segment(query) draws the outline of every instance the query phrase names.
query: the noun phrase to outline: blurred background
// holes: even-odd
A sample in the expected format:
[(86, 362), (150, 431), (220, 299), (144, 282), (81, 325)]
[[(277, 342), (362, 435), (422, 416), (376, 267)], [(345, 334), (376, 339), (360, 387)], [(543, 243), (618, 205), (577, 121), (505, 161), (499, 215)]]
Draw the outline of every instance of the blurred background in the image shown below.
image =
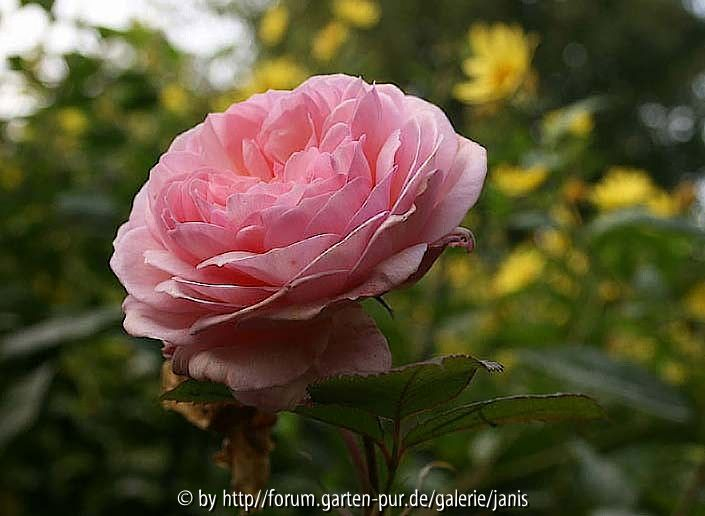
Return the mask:
[[(397, 365), (444, 353), (464, 352), (506, 364), (504, 375), (479, 378), (466, 395), (473, 399), (518, 393), (577, 391), (593, 394), (608, 410), (610, 421), (596, 424), (510, 427), (448, 436), (408, 457), (400, 477), (402, 488), (412, 489), (426, 464), (441, 462), (424, 480), (426, 489), (528, 491), (531, 505), (522, 515), (705, 515), (705, 2), (701, 0), (540, 0), (452, 1), (398, 0), (244, 1), (206, 0), (38, 1), (0, 0), (0, 515), (9, 516), (47, 514), (122, 515), (202, 514), (203, 509), (178, 507), (175, 494), (182, 489), (223, 490), (230, 475), (210, 460), (221, 444), (217, 435), (199, 430), (159, 404), (160, 344), (123, 333), (119, 304), (125, 294), (108, 267), (112, 240), (149, 170), (176, 134), (257, 91), (293, 87), (313, 73), (345, 72), (379, 82), (392, 82), (443, 107), (458, 131), (489, 148), (490, 173), (481, 199), (465, 222), (477, 234), (478, 250), (470, 256), (450, 250), (417, 287), (388, 296), (395, 319), (374, 303), (367, 305), (390, 340)], [(284, 413), (277, 424), (270, 486), (281, 492), (339, 492), (357, 489), (341, 439), (334, 429)], [(291, 508), (277, 514), (308, 514)]]

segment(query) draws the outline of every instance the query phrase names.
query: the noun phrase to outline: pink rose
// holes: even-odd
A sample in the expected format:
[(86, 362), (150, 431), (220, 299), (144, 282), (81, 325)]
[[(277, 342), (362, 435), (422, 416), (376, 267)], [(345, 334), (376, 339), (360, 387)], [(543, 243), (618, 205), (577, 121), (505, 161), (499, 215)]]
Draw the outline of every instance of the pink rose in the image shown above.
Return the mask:
[(471, 247), (470, 232), (457, 226), (478, 197), (487, 168), (484, 148), (456, 134), (442, 110), (389, 84), (371, 86), (359, 78), (335, 75), (313, 77), (292, 91), (270, 91), (230, 107), (225, 113), (209, 114), (203, 123), (178, 136), (150, 173), (150, 177), (136, 197), (129, 220), (118, 231), (110, 265), (127, 290), (124, 327), (132, 335), (160, 339), (176, 373), (227, 384), (241, 402), (270, 409), (293, 406), (302, 399), (307, 384), (317, 378), (341, 373), (383, 371), (392, 362), (386, 341), (356, 300), (379, 295), (422, 276), (447, 245)]

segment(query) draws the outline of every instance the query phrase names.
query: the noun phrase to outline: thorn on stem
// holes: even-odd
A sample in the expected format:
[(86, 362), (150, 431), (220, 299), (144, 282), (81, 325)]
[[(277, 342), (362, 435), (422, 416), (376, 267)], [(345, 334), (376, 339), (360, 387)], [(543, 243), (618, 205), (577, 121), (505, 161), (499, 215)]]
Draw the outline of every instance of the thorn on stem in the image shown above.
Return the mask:
[(394, 312), (392, 308), (386, 301), (382, 296), (375, 296), (374, 299), (378, 301), (385, 309), (388, 313), (393, 320), (394, 316)]

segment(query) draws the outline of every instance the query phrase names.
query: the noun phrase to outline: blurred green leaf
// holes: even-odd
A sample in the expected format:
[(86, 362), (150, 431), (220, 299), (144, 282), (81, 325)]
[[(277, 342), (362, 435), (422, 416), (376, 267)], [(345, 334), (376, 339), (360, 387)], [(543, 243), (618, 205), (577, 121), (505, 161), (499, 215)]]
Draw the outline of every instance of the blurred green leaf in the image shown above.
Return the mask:
[(635, 408), (659, 417), (676, 421), (684, 421), (690, 417), (690, 407), (678, 391), (669, 386), (643, 368), (631, 363), (616, 361), (606, 354), (596, 349), (584, 346), (567, 346), (558, 348), (546, 349), (540, 351), (525, 350), (520, 353), (523, 362), (556, 378), (569, 382), (589, 392), (617, 399)]
[(636, 493), (633, 484), (616, 462), (600, 454), (585, 441), (577, 441), (572, 446), (572, 450), (578, 461), (579, 469), (579, 479), (586, 491), (590, 492), (601, 505), (628, 508), (636, 501)]
[(203, 382), (191, 379), (188, 379), (173, 389), (162, 394), (160, 398), (163, 401), (169, 401), (199, 403), (209, 403), (225, 401), (235, 401), (229, 389), (225, 385), (212, 382)]
[(384, 438), (382, 429), (378, 418), (368, 412), (348, 407), (342, 407), (335, 405), (311, 405), (298, 407), (294, 412), (303, 416), (350, 430), (358, 434), (369, 437), (378, 442), (383, 442)]
[(483, 401), (452, 408), (440, 413), (436, 413), (409, 431), (403, 441), (405, 446), (412, 446), (454, 432), (472, 430), (486, 426), (490, 426), (539, 421), (543, 422), (582, 421), (605, 418), (604, 410), (592, 399), (582, 394), (565, 394), (559, 393), (547, 395), (530, 395), (514, 396)]
[(705, 238), (705, 230), (688, 219), (680, 218), (667, 218), (655, 217), (642, 209), (627, 209), (605, 214), (599, 216), (586, 226), (585, 233), (590, 239), (598, 239), (616, 231), (638, 228), (684, 234)]
[(44, 364), (22, 378), (3, 393), (0, 408), (0, 448), (4, 447), (11, 439), (31, 426), (37, 418), (42, 403), (47, 393), (55, 371), (50, 364)]
[(309, 393), (313, 402), (321, 404), (334, 404), (363, 410), (378, 416), (398, 420), (407, 416), (436, 406), (453, 398), (465, 389), (478, 369), (484, 369), (493, 372), (502, 370), (502, 366), (497, 363), (479, 360), (466, 355), (454, 355), (393, 369), (384, 373), (364, 375), (345, 375), (326, 379), (309, 386)]
[(5, 359), (21, 357), (56, 346), (66, 341), (90, 337), (105, 328), (113, 324), (121, 318), (121, 309), (117, 306), (109, 306), (70, 316), (50, 319), (36, 325), (28, 327), (14, 333), (5, 336), (0, 347), (0, 358)]

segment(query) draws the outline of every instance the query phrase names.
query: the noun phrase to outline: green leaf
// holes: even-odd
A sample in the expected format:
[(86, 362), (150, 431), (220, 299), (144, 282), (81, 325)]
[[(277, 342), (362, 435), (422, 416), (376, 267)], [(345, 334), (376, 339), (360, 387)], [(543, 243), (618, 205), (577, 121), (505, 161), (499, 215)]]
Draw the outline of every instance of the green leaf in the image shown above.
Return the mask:
[(54, 368), (48, 364), (44, 364), (22, 378), (3, 393), (0, 408), (0, 448), (4, 447), (11, 439), (28, 428), (35, 422), (54, 375)]
[(199, 403), (210, 403), (226, 401), (235, 401), (230, 390), (225, 385), (212, 382), (204, 382), (188, 379), (173, 389), (162, 394), (160, 398), (163, 401), (169, 401)]
[(621, 210), (599, 216), (585, 228), (587, 236), (593, 239), (598, 239), (610, 233), (626, 229), (643, 228), (651, 231), (656, 230), (677, 233), (705, 238), (705, 232), (702, 228), (685, 218), (665, 218), (652, 216), (644, 209), (636, 208)]
[(473, 403), (453, 408), (434, 415), (410, 430), (403, 440), (404, 446), (412, 446), (449, 433), (476, 429), (481, 427), (538, 421), (544, 422), (579, 421), (598, 419), (605, 417), (603, 409), (591, 398), (580, 394), (558, 394), (545, 395), (527, 395), (507, 397)]
[(298, 407), (294, 412), (303, 416), (339, 427), (345, 428), (360, 435), (366, 436), (380, 443), (384, 441), (384, 435), (378, 418), (368, 412), (348, 407), (343, 407), (336, 405), (311, 405)]
[(21, 357), (33, 353), (49, 349), (66, 341), (89, 337), (120, 320), (122, 313), (119, 306), (109, 306), (70, 316), (50, 319), (36, 325), (25, 328), (5, 337), (0, 348), (0, 358), (5, 359)]
[(538, 351), (528, 350), (522, 351), (520, 357), (525, 364), (542, 371), (560, 380), (569, 382), (583, 390), (618, 400), (640, 410), (662, 418), (677, 421), (687, 420), (690, 416), (690, 407), (678, 391), (674, 389), (646, 370), (632, 363), (617, 361), (597, 349), (586, 346), (566, 346), (559, 348), (555, 348)]
[(502, 366), (496, 363), (479, 360), (465, 355), (454, 355), (393, 369), (385, 373), (362, 375), (346, 375), (329, 378), (309, 386), (309, 392), (312, 402), (319, 404), (331, 404), (359, 409), (381, 417), (397, 420), (448, 401), (462, 392), (472, 379), (477, 369), (482, 368), (493, 372), (502, 370)]

